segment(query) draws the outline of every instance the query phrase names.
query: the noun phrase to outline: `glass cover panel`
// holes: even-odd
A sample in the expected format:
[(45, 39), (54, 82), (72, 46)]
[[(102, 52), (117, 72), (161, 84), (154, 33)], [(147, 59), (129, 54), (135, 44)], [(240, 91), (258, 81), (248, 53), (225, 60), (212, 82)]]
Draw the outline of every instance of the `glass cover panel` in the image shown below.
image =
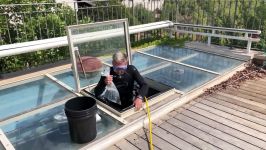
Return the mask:
[(152, 48), (144, 49), (145, 52), (154, 55), (180, 62), (194, 66), (217, 72), (219, 73), (223, 73), (228, 71), (238, 66), (244, 62), (239, 60), (238, 60), (220, 56), (214, 54), (206, 53), (190, 49), (185, 48), (181, 48), (166, 46), (158, 46)]
[[(76, 144), (71, 142), (69, 133), (68, 124), (67, 120), (63, 112), (64, 105), (62, 105), (28, 117), (2, 126), (1, 127), (3, 131), (6, 135), (15, 148), (17, 150), (25, 150), (34, 149), (43, 150), (52, 149), (56, 150), (75, 149), (81, 148), (84, 144)], [(97, 135), (96, 139), (97, 139), (117, 129), (122, 126), (122, 124), (103, 112), (101, 111), (97, 111), (101, 118), (97, 123)]]
[(127, 48), (126, 44), (125, 25), (125, 21), (119, 21), (115, 22), (110, 22), (97, 24), (91, 24), (79, 26), (71, 27), (70, 31), (71, 33), (70, 37), (72, 40), (74, 48), (73, 48), (75, 55), (76, 62), (74, 62), (77, 66), (77, 70), (79, 79), (82, 80), (80, 87), (83, 88), (88, 85), (92, 83), (92, 81), (85, 82), (84, 80), (94, 80), (100, 78), (103, 67), (103, 62), (110, 63), (105, 60), (110, 60), (113, 53), (117, 51), (121, 51), (126, 53), (126, 48)]
[(75, 96), (73, 94), (46, 77), (35, 79), (33, 80), (29, 80), (16, 83), (16, 84), (5, 86), (0, 87), (0, 120), (11, 116), (14, 115), (36, 108), (42, 105), (48, 104), (48, 103), (66, 99), (67, 98)]
[[(52, 74), (53, 76), (62, 82), (66, 84), (72, 88), (75, 89), (75, 80), (74, 78), (73, 71), (69, 70), (66, 70), (62, 72), (57, 72)], [(80, 78), (80, 83), (82, 87), (84, 87), (88, 85), (92, 85), (93, 84), (98, 83), (98, 82), (100, 79), (100, 74), (102, 70), (103, 69), (107, 66), (105, 65), (104, 64), (102, 68), (100, 72), (99, 70), (99, 75), (93, 76), (92, 77), (88, 79), (84, 78)]]
[(0, 150), (5, 150), (5, 149), (2, 143), (0, 141)]
[(187, 92), (207, 82), (216, 77), (216, 75), (210, 73), (180, 65), (164, 61), (153, 57), (138, 53), (134, 53), (133, 56), (133, 64), (138, 68), (142, 75), (143, 75), (148, 78), (175, 88), (181, 91)]

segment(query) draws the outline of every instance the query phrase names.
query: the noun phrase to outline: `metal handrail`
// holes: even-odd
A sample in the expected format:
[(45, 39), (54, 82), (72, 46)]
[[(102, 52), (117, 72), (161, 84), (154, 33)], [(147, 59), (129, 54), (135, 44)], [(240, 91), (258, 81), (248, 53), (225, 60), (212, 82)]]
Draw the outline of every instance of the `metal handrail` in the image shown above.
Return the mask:
[[(11, 44), (0, 46), (0, 58), (3, 57), (15, 55), (32, 52), (36, 51), (43, 50), (60, 47), (67, 46), (68, 46), (67, 36), (63, 36), (61, 37), (53, 38), (41, 40), (34, 41), (28, 42)], [(165, 28), (172, 27), (173, 23), (170, 21), (161, 21), (159, 22), (151, 23), (147, 24), (132, 26), (129, 27), (129, 34), (133, 34), (143, 32), (152, 30)], [(102, 36), (98, 38), (106, 38), (105, 35), (102, 35)]]
[(254, 34), (261, 34), (261, 31), (260, 30), (256, 30), (242, 29), (231, 28), (221, 27), (210, 26), (200, 25), (190, 24), (178, 23), (174, 23), (175, 26), (180, 26), (184, 27), (197, 28), (203, 29), (216, 30), (222, 31), (233, 32), (238, 32)]
[[(208, 40), (207, 45), (210, 46), (211, 44), (211, 38), (214, 37), (239, 40), (247, 41), (247, 53), (250, 53), (252, 42), (259, 42), (260, 40), (259, 36), (258, 35), (262, 33), (260, 32), (262, 31), (258, 30), (238, 29), (234, 28), (217, 27), (213, 26), (198, 25), (190, 24), (178, 23), (174, 23), (174, 28), (173, 26), (172, 31), (182, 33), (193, 34), (197, 35), (206, 36), (208, 37)], [(228, 32), (233, 33), (239, 33), (243, 35), (228, 35)], [(198, 29), (198, 31), (193, 31), (193, 29)], [(253, 35), (257, 35), (255, 37), (251, 36)], [(219, 31), (219, 33), (216, 32)]]

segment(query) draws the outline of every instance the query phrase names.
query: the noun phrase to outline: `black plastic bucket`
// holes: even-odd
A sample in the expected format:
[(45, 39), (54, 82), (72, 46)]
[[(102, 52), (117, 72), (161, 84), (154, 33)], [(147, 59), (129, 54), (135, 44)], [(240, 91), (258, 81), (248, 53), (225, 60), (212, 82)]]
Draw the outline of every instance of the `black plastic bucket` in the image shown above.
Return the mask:
[(96, 117), (97, 107), (95, 99), (94, 99), (90, 97), (77, 97), (70, 100), (65, 103), (65, 113), (67, 117), (68, 121), (71, 140), (76, 143), (86, 143), (91, 141), (95, 138), (97, 134), (96, 125)]

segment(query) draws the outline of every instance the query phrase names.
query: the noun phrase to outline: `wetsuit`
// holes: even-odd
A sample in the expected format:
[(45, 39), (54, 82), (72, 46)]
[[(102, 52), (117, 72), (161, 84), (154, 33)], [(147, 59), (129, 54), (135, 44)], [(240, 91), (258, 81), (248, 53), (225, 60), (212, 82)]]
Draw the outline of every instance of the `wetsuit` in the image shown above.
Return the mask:
[[(110, 75), (113, 75), (113, 82), (118, 90), (120, 97), (121, 102), (121, 106), (118, 107), (122, 108), (122, 109), (129, 106), (133, 104), (133, 100), (134, 96), (138, 96), (139, 95), (143, 97), (143, 99), (146, 95), (148, 91), (148, 86), (144, 79), (140, 74), (136, 68), (136, 67), (132, 65), (128, 65), (126, 70), (124, 74), (123, 75), (119, 75), (114, 72), (113, 67), (110, 68)], [(102, 76), (100, 80), (95, 88), (94, 93), (95, 91), (95, 95), (97, 98), (101, 98), (99, 96), (102, 94), (105, 89), (106, 83), (105, 85), (104, 79), (105, 81), (105, 77)], [(133, 92), (136, 87), (134, 84), (135, 80), (138, 85), (137, 91), (137, 95), (134, 95)]]

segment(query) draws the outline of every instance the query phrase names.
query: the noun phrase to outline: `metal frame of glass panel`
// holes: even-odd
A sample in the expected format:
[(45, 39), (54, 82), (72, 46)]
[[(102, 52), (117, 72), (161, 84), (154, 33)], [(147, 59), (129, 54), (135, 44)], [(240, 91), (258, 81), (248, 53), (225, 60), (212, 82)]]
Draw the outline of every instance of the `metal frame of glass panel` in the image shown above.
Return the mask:
[[(126, 19), (121, 19), (117, 20), (114, 20), (101, 22), (78, 25), (75, 25), (66, 27), (70, 53), (72, 65), (73, 67), (73, 72), (75, 80), (76, 88), (76, 92), (79, 92), (86, 87), (81, 88), (79, 74), (78, 76), (78, 71), (76, 62), (75, 51), (74, 43), (77, 43), (86, 41), (90, 41), (90, 38), (88, 37), (85, 35), (86, 36), (82, 36), (78, 39), (73, 39), (72, 36), (71, 30), (74, 29), (79, 29), (92, 27), (96, 27), (100, 25), (111, 25), (115, 23), (122, 23), (124, 27), (124, 32), (125, 40), (126, 50), (128, 57), (128, 61), (130, 65), (132, 64), (130, 40), (129, 39), (128, 20)], [(97, 35), (95, 33), (95, 36), (91, 37), (92, 38), (95, 40), (95, 38), (99, 39), (103, 39), (107, 38), (105, 33), (104, 35), (103, 33), (105, 32), (99, 31)], [(113, 33), (109, 34), (109, 38), (113, 36), (118, 36), (119, 34), (120, 33), (111, 32)]]
[(0, 145), (1, 143), (0, 149), (3, 148), (6, 150), (15, 150), (15, 149), (4, 133), (0, 128)]

